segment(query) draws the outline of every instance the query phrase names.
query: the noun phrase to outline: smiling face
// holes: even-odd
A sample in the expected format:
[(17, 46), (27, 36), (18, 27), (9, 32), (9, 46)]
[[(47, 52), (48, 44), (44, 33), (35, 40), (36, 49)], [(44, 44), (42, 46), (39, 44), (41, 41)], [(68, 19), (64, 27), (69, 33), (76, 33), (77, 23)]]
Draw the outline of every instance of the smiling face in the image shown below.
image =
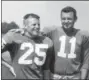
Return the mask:
[(26, 27), (25, 28), (31, 36), (38, 36), (40, 31), (40, 23), (39, 19), (31, 17), (30, 17), (26, 20), (25, 21), (25, 25)]
[(61, 15), (61, 20), (63, 28), (68, 29), (75, 27), (74, 26), (75, 21), (76, 21), (74, 17), (74, 13), (72, 12), (62, 12)]

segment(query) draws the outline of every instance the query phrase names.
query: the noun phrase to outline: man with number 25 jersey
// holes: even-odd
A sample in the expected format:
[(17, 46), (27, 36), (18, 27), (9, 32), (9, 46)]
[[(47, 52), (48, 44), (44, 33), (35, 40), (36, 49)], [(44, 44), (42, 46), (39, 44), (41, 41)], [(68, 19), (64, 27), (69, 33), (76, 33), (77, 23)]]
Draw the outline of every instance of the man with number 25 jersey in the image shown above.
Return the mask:
[(8, 49), (11, 53), (12, 61), (12, 65), (16, 74), (16, 78), (14, 79), (43, 79), (44, 70), (48, 70), (49, 68), (49, 62), (50, 62), (48, 57), (50, 56), (51, 58), (51, 51), (50, 53), (51, 49), (52, 45), (53, 45), (51, 40), (47, 37), (42, 36), (42, 34), (40, 32), (40, 23), (39, 16), (35, 14), (28, 14), (24, 16), (24, 23), (25, 27), (23, 31), (25, 32), (22, 34), (18, 32), (17, 33), (13, 31), (10, 31), (3, 37), (2, 42), (3, 42), (2, 49)]
[(79, 30), (74, 28), (74, 24), (76, 21), (77, 20), (76, 11), (74, 8), (70, 7), (66, 7), (62, 9), (61, 13), (61, 17), (62, 27), (60, 27), (48, 33), (48, 35), (52, 40), (54, 45), (55, 59), (53, 66), (54, 64), (54, 66), (51, 71), (52, 71), (53, 75), (53, 78), (56, 79), (78, 79), (78, 80), (82, 79), (86, 79), (88, 68), (89, 70), (89, 33), (82, 31)]

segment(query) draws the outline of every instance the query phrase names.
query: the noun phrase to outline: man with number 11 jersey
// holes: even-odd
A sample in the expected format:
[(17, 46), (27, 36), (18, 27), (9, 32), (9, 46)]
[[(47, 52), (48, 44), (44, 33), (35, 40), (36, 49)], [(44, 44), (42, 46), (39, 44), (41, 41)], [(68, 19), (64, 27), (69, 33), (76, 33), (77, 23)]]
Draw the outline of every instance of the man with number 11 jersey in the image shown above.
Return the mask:
[(51, 56), (51, 53), (50, 53), (52, 45), (52, 41), (48, 38), (43, 36), (42, 35), (39, 31), (40, 26), (39, 25), (39, 17), (37, 15), (33, 14), (27, 14), (24, 18), (25, 22), (24, 20), (26, 26), (28, 27), (23, 30), (24, 32), (23, 34), (19, 33), (16, 33), (12, 31), (10, 31), (3, 37), (2, 42), (3, 40), (3, 46), (1, 47), (8, 49), (11, 53), (12, 61), (12, 65), (16, 74), (16, 78), (14, 79), (43, 79), (44, 70), (48, 70), (49, 66), (48, 68), (49, 62), (50, 62), (48, 57)]
[[(59, 28), (57, 29), (52, 32), (51, 31), (52, 40), (54, 44), (55, 57), (54, 72), (54, 73), (64, 75), (70, 75), (75, 74), (81, 71), (79, 70), (82, 68), (88, 68), (88, 60), (89, 54), (88, 55), (89, 48), (88, 50), (89, 44), (89, 39), (87, 35), (86, 33), (86, 35), (82, 33), (81, 32), (81, 31), (77, 29), (73, 29), (73, 32), (69, 35), (71, 36), (66, 35), (66, 34), (63, 28)], [(83, 58), (84, 57), (86, 58)]]
[(87, 79), (87, 75), (89, 67), (89, 33), (84, 31), (79, 30), (74, 28), (74, 23), (75, 23), (77, 19), (76, 10), (73, 8), (69, 6), (68, 6), (64, 8), (63, 8), (61, 12), (61, 19), (62, 27), (58, 27), (58, 28), (48, 33), (48, 36), (52, 39), (54, 46), (55, 60), (53, 64), (54, 67), (51, 70), (53, 74), (53, 78), (56, 79), (79, 79), (77, 80), (83, 79)]

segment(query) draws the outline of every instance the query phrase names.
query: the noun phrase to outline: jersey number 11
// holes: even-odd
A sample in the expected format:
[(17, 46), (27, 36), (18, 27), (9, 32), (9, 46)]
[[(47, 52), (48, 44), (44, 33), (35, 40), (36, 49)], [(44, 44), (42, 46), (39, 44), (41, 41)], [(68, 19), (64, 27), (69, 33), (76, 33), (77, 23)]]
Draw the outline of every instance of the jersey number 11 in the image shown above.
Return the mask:
[(58, 55), (59, 57), (68, 58), (66, 57), (71, 58), (76, 58), (76, 54), (74, 53), (75, 51), (76, 39), (77, 38), (73, 37), (69, 40), (69, 42), (71, 45), (70, 53), (68, 55), (64, 52), (65, 50), (66, 38), (66, 36), (61, 36), (59, 39), (59, 40), (61, 43), (60, 48), (60, 52), (59, 50)]

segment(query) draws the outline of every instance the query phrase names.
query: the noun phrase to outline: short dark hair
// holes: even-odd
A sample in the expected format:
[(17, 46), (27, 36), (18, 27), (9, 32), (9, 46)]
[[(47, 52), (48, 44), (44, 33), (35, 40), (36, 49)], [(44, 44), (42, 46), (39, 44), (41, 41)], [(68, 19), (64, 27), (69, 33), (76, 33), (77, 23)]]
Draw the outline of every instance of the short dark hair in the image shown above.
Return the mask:
[(74, 18), (77, 19), (77, 13), (75, 9), (73, 7), (67, 6), (68, 7), (64, 7), (61, 11), (61, 15), (62, 13), (63, 12), (67, 12), (65, 13), (72, 12), (74, 13)]
[(29, 18), (30, 17), (38, 19), (40, 19), (40, 18), (37, 14), (31, 13), (30, 14), (26, 14), (23, 18), (25, 20)]

